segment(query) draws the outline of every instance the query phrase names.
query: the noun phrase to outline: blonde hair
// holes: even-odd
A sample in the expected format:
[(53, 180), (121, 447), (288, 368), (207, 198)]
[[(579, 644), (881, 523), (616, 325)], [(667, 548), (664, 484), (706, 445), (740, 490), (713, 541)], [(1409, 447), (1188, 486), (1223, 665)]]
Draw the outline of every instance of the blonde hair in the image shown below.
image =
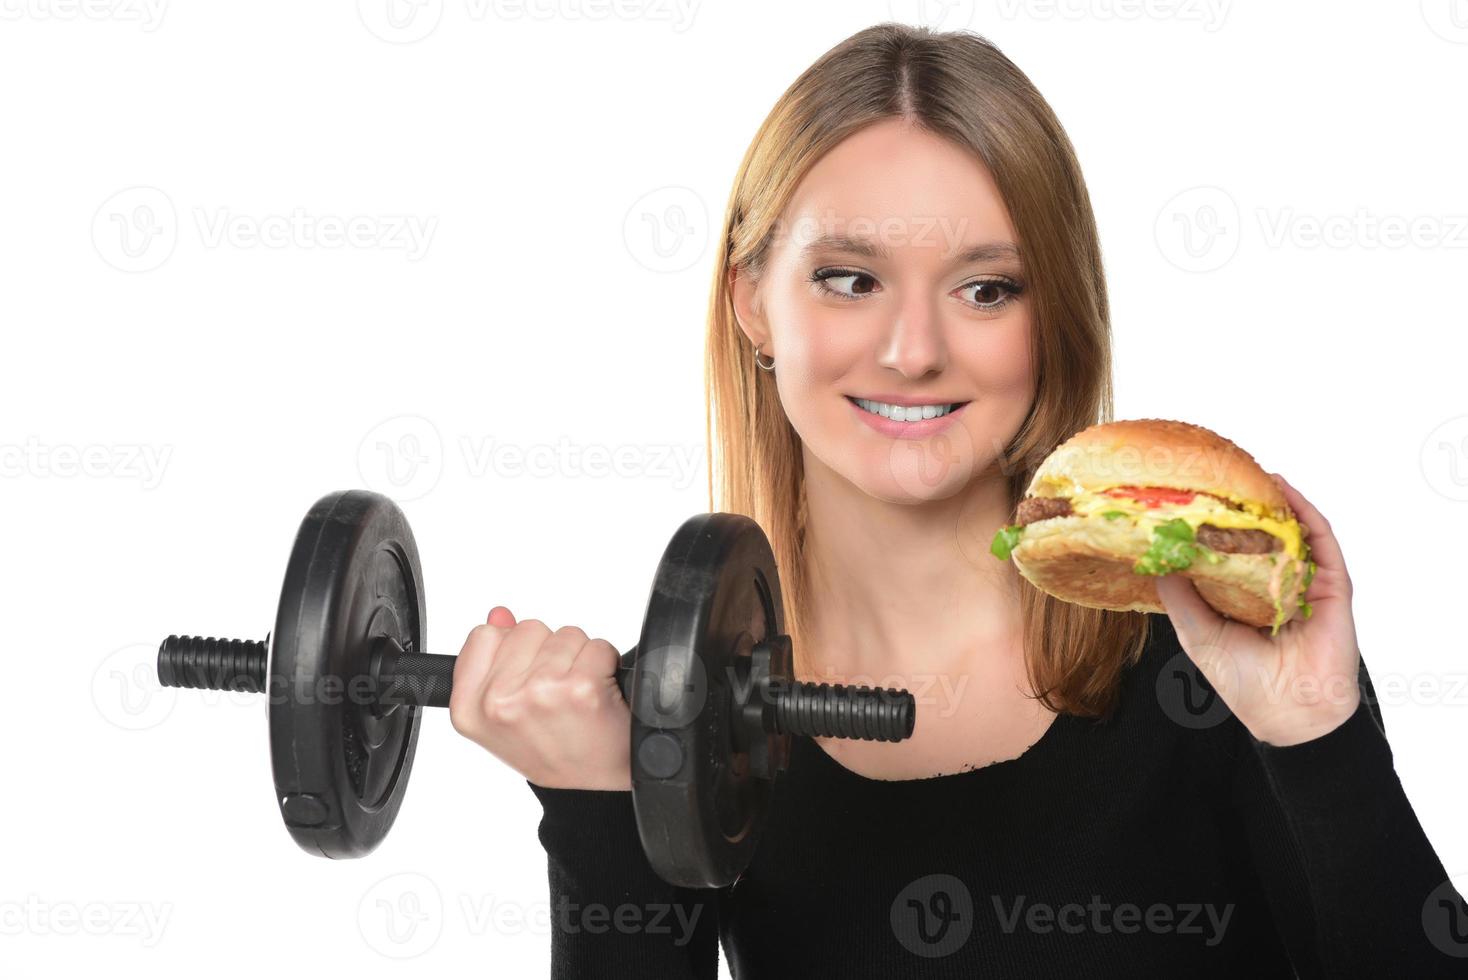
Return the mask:
[[(729, 276), (732, 267), (758, 281), (765, 268), (777, 224), (798, 183), (815, 162), (853, 132), (887, 118), (905, 119), (976, 153), (991, 171), (1017, 231), (1034, 317), (1031, 344), (1037, 391), (1029, 413), (999, 461), (1009, 479), (1010, 521), (1034, 470), (1047, 453), (1076, 431), (1112, 417), (1111, 352), (1108, 303), (1095, 218), (1073, 148), (1052, 110), (1026, 76), (987, 39), (972, 33), (884, 23), (861, 30), (826, 52), (785, 91), (760, 127), (740, 164), (725, 212), (721, 254), (716, 265), (708, 320), (706, 378), (710, 509), (747, 514), (771, 537), (785, 599), (786, 626), (800, 665), (801, 625), (809, 611), (810, 587), (805, 558), (804, 470), (799, 437), (784, 414), (772, 375), (756, 368), (751, 347), (734, 317)], [(1101, 717), (1113, 707), (1121, 669), (1139, 656), (1146, 639), (1146, 614), (1095, 610), (1057, 601), (1021, 579), (1021, 611), (1027, 669), (1033, 691), (1051, 710)]]

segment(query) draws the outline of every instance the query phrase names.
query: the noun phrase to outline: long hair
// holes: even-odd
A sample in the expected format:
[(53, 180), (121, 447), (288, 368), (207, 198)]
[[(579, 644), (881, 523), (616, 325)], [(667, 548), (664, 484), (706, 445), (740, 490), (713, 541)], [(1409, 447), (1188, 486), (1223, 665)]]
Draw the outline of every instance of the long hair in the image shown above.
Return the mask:
[[(710, 509), (747, 514), (770, 536), (785, 598), (786, 627), (800, 665), (801, 624), (809, 613), (810, 579), (805, 559), (805, 485), (800, 439), (782, 409), (772, 376), (758, 369), (734, 314), (729, 276), (733, 267), (759, 281), (784, 207), (810, 167), (846, 137), (877, 121), (901, 117), (976, 153), (992, 173), (1014, 224), (1033, 302), (1032, 356), (1037, 393), (1025, 420), (999, 460), (1008, 478), (1010, 521), (1035, 468), (1051, 450), (1079, 429), (1112, 419), (1111, 344), (1107, 295), (1096, 223), (1074, 149), (1049, 105), (1022, 72), (987, 39), (967, 31), (939, 32), (886, 22), (860, 31), (830, 49), (796, 79), (765, 118), (740, 164), (726, 208), (708, 318), (706, 379)], [(1020, 580), (1025, 663), (1034, 694), (1052, 710), (1102, 717), (1114, 706), (1121, 670), (1141, 654), (1148, 624), (1145, 613), (1097, 610), (1060, 602)]]

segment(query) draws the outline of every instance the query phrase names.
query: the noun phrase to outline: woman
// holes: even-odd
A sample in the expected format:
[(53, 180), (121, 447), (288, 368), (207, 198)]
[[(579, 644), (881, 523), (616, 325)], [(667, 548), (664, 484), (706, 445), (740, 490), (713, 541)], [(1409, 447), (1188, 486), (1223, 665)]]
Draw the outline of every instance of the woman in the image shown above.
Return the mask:
[[(521, 771), (543, 804), (557, 976), (715, 977), (720, 939), (735, 976), (1447, 975), (1468, 965), (1432, 917), (1458, 899), (1399, 785), (1355, 642), (1349, 577), (1328, 523), (1296, 490), (1281, 484), (1308, 531), (1319, 570), (1307, 595), (1315, 614), (1276, 635), (1220, 620), (1181, 577), (1159, 580), (1167, 616), (1099, 611), (1053, 601), (986, 554), (989, 534), (1009, 521), (1038, 461), (1073, 432), (1111, 416), (1109, 315), (1095, 222), (1073, 149), (1049, 107), (1015, 65), (979, 36), (883, 24), (860, 32), (823, 55), (780, 99), (746, 153), (729, 202), (709, 321), (709, 388), (721, 455), (720, 498), (711, 507), (753, 515), (770, 535), (786, 588), (787, 622), (801, 679), (903, 686), (918, 695), (918, 727), (902, 744), (798, 740), (752, 866), (728, 889), (676, 889), (655, 877), (640, 849), (628, 791), (628, 711), (613, 682), (617, 650), (571, 626), (555, 631), (498, 607), (464, 645), (454, 681), (453, 726)], [(1184, 712), (1195, 660), (1232, 711)]]

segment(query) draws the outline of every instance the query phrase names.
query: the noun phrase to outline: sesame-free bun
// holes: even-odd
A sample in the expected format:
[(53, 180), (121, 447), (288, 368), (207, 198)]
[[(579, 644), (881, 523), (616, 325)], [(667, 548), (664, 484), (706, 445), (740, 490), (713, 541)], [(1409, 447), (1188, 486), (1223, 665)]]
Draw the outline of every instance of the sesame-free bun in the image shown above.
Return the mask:
[[(1207, 428), (1173, 420), (1143, 419), (1099, 424), (1083, 430), (1055, 449), (1037, 469), (1026, 495), (1044, 497), (1070, 497), (1076, 493), (1095, 493), (1119, 486), (1160, 487), (1207, 493), (1236, 503), (1258, 505), (1279, 521), (1295, 520), (1282, 491), (1248, 452)], [(1150, 528), (1132, 521), (1070, 514), (1028, 523), (1010, 555), (1022, 575), (1040, 590), (1065, 601), (1093, 608), (1165, 613), (1152, 576), (1132, 570), (1152, 544)], [(1272, 626), (1276, 618), (1275, 595), (1279, 595), (1286, 622), (1299, 614), (1297, 601), (1304, 588), (1306, 563), (1282, 551), (1266, 554), (1218, 553), (1219, 562), (1198, 559), (1177, 573), (1190, 579), (1205, 602), (1223, 615), (1254, 626)]]
[(1059, 487), (1068, 481), (1087, 491), (1095, 492), (1118, 486), (1148, 486), (1205, 492), (1241, 503), (1246, 501), (1263, 505), (1273, 514), (1287, 513), (1289, 508), (1282, 491), (1249, 453), (1210, 429), (1180, 421), (1160, 419), (1137, 419), (1098, 424), (1078, 432), (1048, 455), (1034, 475), (1026, 493), (1037, 496), (1066, 495)]

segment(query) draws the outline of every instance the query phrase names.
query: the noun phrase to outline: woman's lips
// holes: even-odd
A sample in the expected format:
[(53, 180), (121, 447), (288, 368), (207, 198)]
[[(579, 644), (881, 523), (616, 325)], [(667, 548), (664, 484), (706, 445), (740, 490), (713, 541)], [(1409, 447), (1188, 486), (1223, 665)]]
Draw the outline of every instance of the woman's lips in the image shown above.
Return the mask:
[(850, 396), (846, 396), (848, 403), (861, 420), (881, 434), (894, 438), (920, 439), (929, 437), (944, 430), (955, 422), (956, 417), (962, 413), (970, 402), (957, 402), (957, 407), (942, 416), (913, 422), (897, 421), (866, 411)]

